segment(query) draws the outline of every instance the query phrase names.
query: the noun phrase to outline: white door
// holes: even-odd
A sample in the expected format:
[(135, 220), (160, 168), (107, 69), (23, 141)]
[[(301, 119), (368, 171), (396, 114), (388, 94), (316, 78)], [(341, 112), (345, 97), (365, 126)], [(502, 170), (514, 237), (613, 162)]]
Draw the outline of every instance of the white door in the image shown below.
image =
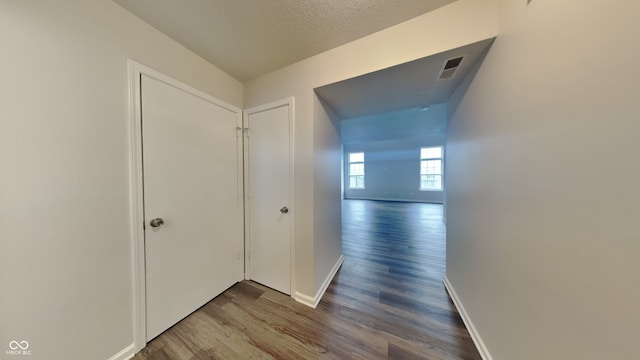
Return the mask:
[(147, 341), (153, 338), (243, 278), (244, 269), (243, 250), (243, 224), (241, 167), (238, 154), (241, 138), (237, 130), (240, 119), (240, 113), (205, 98), (142, 74), (141, 85), (142, 141), (144, 181), (144, 195), (146, 278), (146, 327)]
[(291, 101), (250, 109), (245, 111), (246, 145), (245, 149), (246, 159), (246, 229), (248, 248), (247, 275), (250, 279), (287, 294), (291, 295), (291, 223), (293, 214), (290, 192), (291, 166), (290, 136), (291, 126), (290, 115)]

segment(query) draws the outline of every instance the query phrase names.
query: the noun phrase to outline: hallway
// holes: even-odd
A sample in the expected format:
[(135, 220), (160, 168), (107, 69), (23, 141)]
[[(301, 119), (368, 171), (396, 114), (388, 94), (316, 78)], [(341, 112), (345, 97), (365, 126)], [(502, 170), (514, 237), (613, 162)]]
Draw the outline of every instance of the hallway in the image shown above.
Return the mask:
[(382, 330), (381, 336), (388, 344), (389, 359), (480, 359), (467, 331), (462, 322), (442, 283), (445, 271), (446, 242), (446, 230), (442, 219), (443, 206), (438, 204), (353, 200), (343, 200), (343, 250), (345, 262), (321, 303), (336, 307), (344, 307), (357, 309), (359, 316), (369, 319), (371, 328)]
[(316, 310), (297, 303), (289, 297), (258, 284), (246, 281), (237, 284), (152, 341), (135, 359), (351, 359), (427, 359), (434, 360), (481, 359), (442, 284), (445, 267), (445, 228), (442, 222), (442, 206), (435, 204), (345, 200), (343, 204), (343, 249), (345, 261)]

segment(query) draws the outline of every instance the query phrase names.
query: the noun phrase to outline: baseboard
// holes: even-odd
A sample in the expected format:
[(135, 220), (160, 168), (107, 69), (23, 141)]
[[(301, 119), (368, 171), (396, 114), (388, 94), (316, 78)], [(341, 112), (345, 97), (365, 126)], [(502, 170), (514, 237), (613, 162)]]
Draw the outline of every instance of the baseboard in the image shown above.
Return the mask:
[(343, 200), (365, 200), (378, 201), (401, 202), (426, 203), (439, 204), (443, 204), (443, 202), (423, 200), (417, 199), (410, 199), (388, 198), (366, 197), (349, 196), (345, 196)]
[(340, 255), (339, 259), (334, 265), (330, 272), (325, 279), (316, 294), (314, 298), (314, 303), (313, 307), (315, 308), (318, 304), (329, 286), (331, 282), (342, 265), (344, 261), (344, 256)]
[(296, 301), (313, 308), (316, 308), (322, 297), (344, 261), (343, 255), (342, 254), (324, 281), (319, 289), (313, 297), (296, 291), (293, 297)]
[(449, 281), (446, 275), (443, 281), (444, 285), (460, 315), (475, 345), (483, 360), (493, 360), (493, 359), (480, 335), (476, 329), (471, 319), (465, 309), (460, 299), (456, 293), (452, 285)]
[(310, 307), (315, 308), (314, 303), (314, 297), (301, 293), (296, 291), (293, 296), (293, 299), (298, 302), (302, 304)]
[(109, 358), (108, 360), (128, 360), (132, 358), (135, 354), (135, 344), (130, 344), (130, 345), (126, 347), (119, 352)]

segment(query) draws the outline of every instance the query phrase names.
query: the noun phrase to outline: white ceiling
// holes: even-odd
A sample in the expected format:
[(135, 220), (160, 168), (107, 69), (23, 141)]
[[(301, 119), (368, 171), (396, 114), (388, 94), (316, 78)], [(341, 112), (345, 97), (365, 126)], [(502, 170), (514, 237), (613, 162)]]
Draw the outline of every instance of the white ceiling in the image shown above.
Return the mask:
[(405, 21), (451, 3), (457, 0), (188, 0), (112, 0), (132, 13), (234, 77), (243, 82)]
[[(396, 111), (404, 109), (414, 109), (435, 104), (447, 103), (452, 94), (483, 54), (492, 45), (493, 39), (488, 39), (479, 42), (385, 69), (317, 88), (316, 92), (336, 113), (343, 120)], [(440, 74), (447, 60), (462, 56), (464, 57), (453, 77), (446, 79), (439, 79)]]

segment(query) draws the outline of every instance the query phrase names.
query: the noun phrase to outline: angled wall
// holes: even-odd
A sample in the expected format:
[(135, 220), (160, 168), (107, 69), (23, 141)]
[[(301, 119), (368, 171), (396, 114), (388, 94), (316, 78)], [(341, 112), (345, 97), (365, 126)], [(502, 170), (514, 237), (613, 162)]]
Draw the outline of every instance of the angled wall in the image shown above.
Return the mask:
[(628, 1), (532, 1), (528, 7), (525, 1), (500, 0), (500, 33), (467, 91), (453, 99), (447, 141), (447, 258), (447, 277), (493, 360), (636, 359), (640, 351), (638, 336), (640, 289), (638, 285), (640, 238), (637, 230), (640, 175), (640, 111), (638, 100), (640, 49), (633, 40), (640, 31), (640, 4)]

